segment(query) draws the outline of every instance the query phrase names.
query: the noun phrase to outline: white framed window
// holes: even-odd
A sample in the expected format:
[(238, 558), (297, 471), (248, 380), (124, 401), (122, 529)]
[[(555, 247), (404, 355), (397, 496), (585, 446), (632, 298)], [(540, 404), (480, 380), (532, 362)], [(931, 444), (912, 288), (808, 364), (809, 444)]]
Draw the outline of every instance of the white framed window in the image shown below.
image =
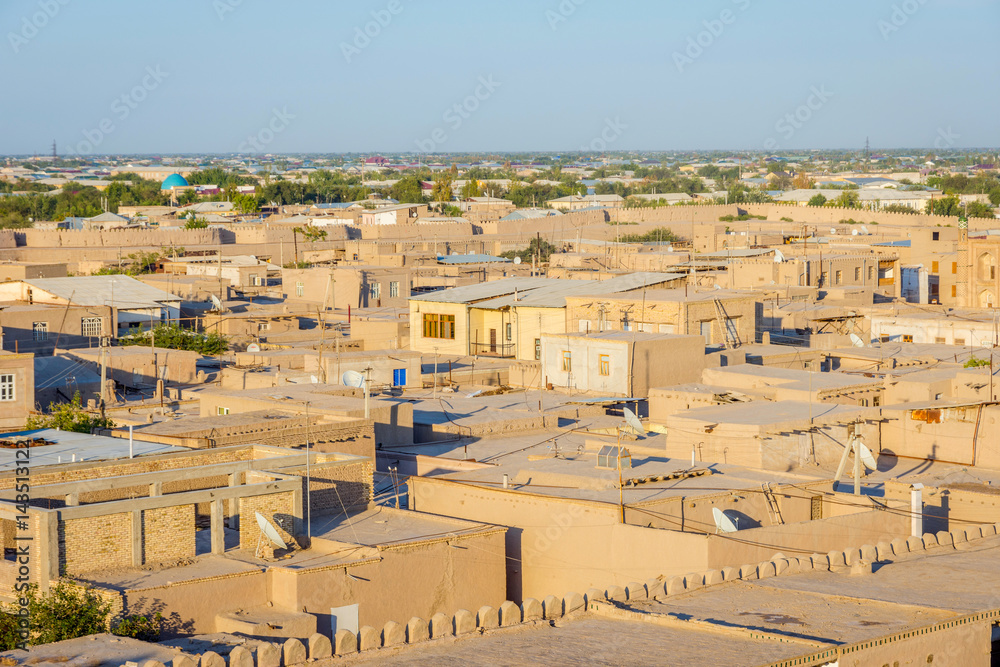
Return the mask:
[(16, 398), (15, 383), (15, 374), (0, 374), (0, 401), (14, 401)]
[(259, 332), (260, 331), (269, 331), (271, 327), (271, 323), (269, 321), (267, 322), (259, 322), (257, 327)]
[(32, 328), (33, 340), (37, 342), (42, 342), (47, 341), (48, 335), (48, 322), (33, 322)]
[(295, 287), (295, 295), (298, 297), (304, 297), (304, 282), (296, 282)]
[(81, 323), (81, 327), (82, 335), (86, 337), (99, 337), (103, 334), (102, 319), (99, 317), (92, 317), (88, 318), (82, 318)]
[(381, 291), (381, 283), (376, 282), (370, 284), (370, 298), (375, 299), (379, 299)]
[(399, 297), (399, 281), (391, 281), (389, 284), (390, 298), (395, 298)]
[(227, 407), (218, 406), (217, 409), (217, 415), (220, 416), (228, 415), (230, 413), (230, 409)]

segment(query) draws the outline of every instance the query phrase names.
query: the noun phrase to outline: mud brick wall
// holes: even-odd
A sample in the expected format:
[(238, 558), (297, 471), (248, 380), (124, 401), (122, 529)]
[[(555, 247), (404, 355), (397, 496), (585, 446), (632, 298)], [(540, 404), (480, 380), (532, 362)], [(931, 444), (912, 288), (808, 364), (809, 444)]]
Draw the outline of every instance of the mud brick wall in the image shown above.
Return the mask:
[(109, 515), (88, 518), (72, 519), (60, 522), (59, 533), (60, 568), (61, 574), (72, 576), (92, 571), (131, 566), (131, 513), (118, 513)]
[[(294, 512), (295, 508), (293, 493), (289, 491), (280, 493), (242, 498), (240, 502), (240, 548), (249, 551), (254, 551), (261, 536), (261, 531), (254, 513), (259, 512), (276, 527), (283, 540), (291, 547), (295, 542), (291, 533), (294, 529)], [(270, 552), (270, 542), (264, 537), (264, 541)]]
[(143, 511), (143, 563), (154, 563), (174, 561), (194, 557), (196, 553), (195, 538), (195, 511), (193, 505), (180, 505), (178, 506), (153, 509)]

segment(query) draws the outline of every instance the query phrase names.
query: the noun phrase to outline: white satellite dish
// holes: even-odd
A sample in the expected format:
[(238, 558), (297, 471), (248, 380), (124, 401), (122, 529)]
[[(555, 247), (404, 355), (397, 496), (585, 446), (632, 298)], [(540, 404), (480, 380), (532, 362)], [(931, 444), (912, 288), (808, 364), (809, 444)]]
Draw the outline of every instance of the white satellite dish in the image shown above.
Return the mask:
[(785, 261), (785, 257), (780, 250), (774, 250), (774, 263), (782, 263)]
[(258, 541), (258, 546), (256, 552), (259, 558), (262, 550), (262, 538), (266, 537), (274, 547), (282, 549), (288, 549), (287, 545), (272, 524), (259, 512), (255, 512), (257, 522), (262, 534)]
[(523, 262), (522, 261), (521, 257), (515, 257), (513, 261), (513, 262), (515, 265), (519, 265)]
[(853, 229), (852, 232), (852, 236), (857, 236), (859, 235), (859, 231), (857, 229)]
[(357, 388), (363, 387), (365, 378), (364, 375), (356, 371), (350, 370), (342, 374), (342, 382), (345, 386)]
[(727, 516), (724, 512), (717, 508), (713, 508), (713, 517), (717, 528), (717, 532), (726, 533), (733, 533), (738, 531), (738, 528), (734, 520)]
[(218, 312), (222, 312), (224, 310), (224, 306), (219, 298), (213, 294), (209, 294), (210, 300), (213, 305), (213, 310)]
[(830, 228), (830, 231), (831, 235), (836, 235), (837, 233), (837, 229), (835, 228)]
[(252, 343), (247, 346), (247, 352), (256, 353), (261, 351), (260, 345), (259, 345), (255, 343)]
[(877, 462), (871, 450), (867, 446), (860, 442), (858, 442), (858, 449), (861, 461), (867, 470), (872, 471), (877, 471)]
[(849, 335), (852, 342), (853, 346), (857, 348), (861, 348), (865, 347), (865, 343), (858, 335), (854, 333), (850, 333)]
[(636, 415), (636, 414), (626, 407), (623, 410), (625, 420), (627, 425), (634, 431), (636, 435), (645, 436), (646, 432), (643, 425)]
[(671, 253), (674, 252), (674, 249), (672, 245), (667, 247), (667, 252)]
[(869, 235), (870, 233), (867, 227), (863, 225), (861, 227), (861, 233), (864, 235)]

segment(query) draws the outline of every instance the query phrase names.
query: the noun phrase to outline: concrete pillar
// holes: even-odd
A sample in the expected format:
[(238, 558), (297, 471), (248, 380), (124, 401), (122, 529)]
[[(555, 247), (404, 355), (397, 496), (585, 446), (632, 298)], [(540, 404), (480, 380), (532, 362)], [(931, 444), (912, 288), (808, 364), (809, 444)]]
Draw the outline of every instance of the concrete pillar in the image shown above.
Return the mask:
[[(39, 513), (39, 532), (38, 536), (39, 542), (38, 552), (43, 558), (43, 565), (39, 571), (39, 587), (42, 592), (48, 592), (50, 581), (57, 581), (60, 576), (60, 561), (58, 529), (60, 519), (57, 511)], [(28, 519), (31, 521), (31, 514)]]
[(210, 521), (211, 551), (214, 554), (223, 554), (225, 550), (224, 515), (223, 508), (223, 502), (220, 498), (211, 502)]
[(133, 510), (131, 514), (131, 561), (133, 566), (142, 566), (143, 560), (142, 510)]
[(911, 486), (911, 536), (920, 538), (923, 534), (923, 513), (922, 490), (925, 486), (921, 483), (916, 483)]
[(155, 497), (162, 495), (162, 482), (155, 482), (150, 484), (149, 485), (149, 497)]
[[(229, 528), (236, 530), (239, 530), (239, 498), (233, 498), (228, 501), (229, 504), (228, 511), (230, 517)], [(228, 486), (233, 487), (240, 486), (240, 478), (238, 473), (230, 473), (228, 476)]]
[(79, 493), (71, 493), (65, 495), (65, 502), (66, 506), (79, 506)]

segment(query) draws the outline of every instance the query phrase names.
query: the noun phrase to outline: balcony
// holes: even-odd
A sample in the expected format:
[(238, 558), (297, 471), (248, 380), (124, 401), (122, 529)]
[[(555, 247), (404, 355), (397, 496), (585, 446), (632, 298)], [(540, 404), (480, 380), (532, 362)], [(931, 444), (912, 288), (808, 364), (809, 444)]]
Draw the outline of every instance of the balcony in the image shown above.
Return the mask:
[(472, 354), (476, 356), (492, 357), (505, 359), (516, 358), (516, 344), (512, 343), (507, 344), (493, 343), (471, 343), (470, 345)]

